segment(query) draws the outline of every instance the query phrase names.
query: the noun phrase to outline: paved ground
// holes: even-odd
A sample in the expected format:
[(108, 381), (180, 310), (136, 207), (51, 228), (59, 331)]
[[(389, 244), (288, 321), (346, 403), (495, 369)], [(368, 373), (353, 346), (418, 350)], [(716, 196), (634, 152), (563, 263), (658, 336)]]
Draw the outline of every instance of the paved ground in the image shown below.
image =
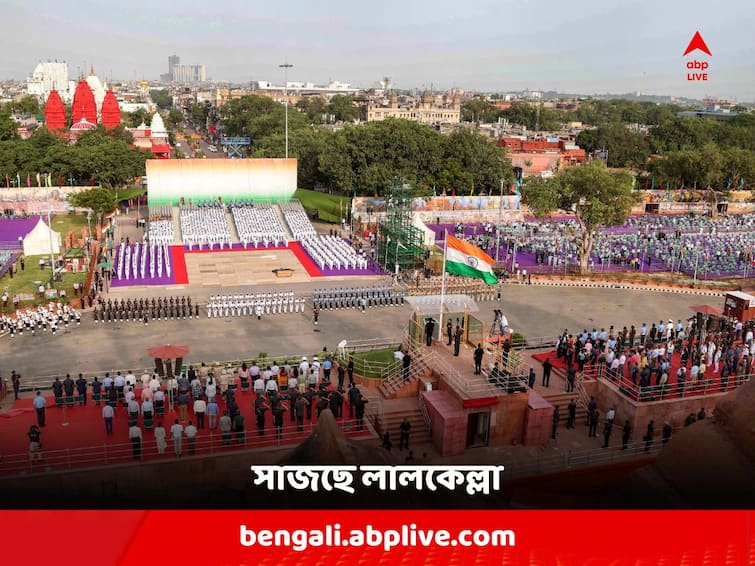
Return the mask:
[[(333, 349), (342, 340), (359, 340), (375, 338), (400, 340), (411, 314), (410, 306), (368, 309), (365, 314), (355, 310), (323, 311), (317, 329), (312, 323), (310, 309), (303, 314), (269, 316), (258, 322), (254, 317), (209, 319), (203, 314), (199, 320), (173, 321), (154, 321), (145, 327), (137, 323), (94, 324), (90, 313), (86, 313), (81, 326), (53, 338), (49, 333), (0, 338), (0, 370), (6, 378), (13, 369), (26, 376), (132, 367), (139, 368), (149, 367), (150, 361), (146, 353), (147, 348), (159, 343), (187, 344), (191, 350), (189, 361), (225, 360), (253, 356), (262, 351), (272, 354), (314, 353), (326, 346)], [(721, 298), (603, 289), (553, 288), (532, 286), (505, 286), (502, 302), (479, 302), (480, 314), (488, 328), (492, 322), (494, 308), (502, 307), (511, 327), (529, 337), (555, 337), (564, 327), (577, 332), (584, 327), (648, 323), (690, 316), (690, 304), (710, 304), (721, 307)], [(284, 286), (306, 295), (314, 284)], [(160, 294), (169, 294), (164, 288)]]

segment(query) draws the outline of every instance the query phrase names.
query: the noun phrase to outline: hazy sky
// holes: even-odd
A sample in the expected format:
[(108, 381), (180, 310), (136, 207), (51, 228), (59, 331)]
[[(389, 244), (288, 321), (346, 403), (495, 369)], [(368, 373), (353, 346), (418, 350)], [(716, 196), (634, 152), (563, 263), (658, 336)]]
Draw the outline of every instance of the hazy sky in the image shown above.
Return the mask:
[[(371, 2), (290, 0), (271, 2), (257, 0), (125, 2), (1, 0), (0, 78), (25, 78), (41, 59), (67, 60), (73, 76), (79, 67), (93, 65), (98, 74), (123, 79), (156, 79), (167, 70), (167, 57), (175, 51), (184, 63), (205, 63), (208, 78), (243, 82), (254, 80), (282, 82), (283, 74), (277, 65), (287, 60), (294, 65), (288, 80), (322, 82), (333, 79), (369, 88), (388, 75), (399, 88), (459, 87), (478, 90), (552, 90), (586, 93), (619, 93), (637, 91), (699, 98), (708, 95), (755, 101), (755, 6), (751, 0), (575, 0), (452, 0), (379, 0)], [(695, 31), (699, 29), (712, 52), (708, 82), (689, 83), (682, 53)]]

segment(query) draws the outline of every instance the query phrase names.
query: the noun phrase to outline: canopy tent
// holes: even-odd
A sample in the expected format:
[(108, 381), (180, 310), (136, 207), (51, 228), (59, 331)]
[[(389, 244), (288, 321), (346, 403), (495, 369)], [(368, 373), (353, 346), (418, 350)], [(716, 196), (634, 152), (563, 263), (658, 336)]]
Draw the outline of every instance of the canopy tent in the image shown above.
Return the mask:
[(426, 226), (426, 225), (422, 220), (417, 212), (413, 212), (412, 225), (416, 228), (422, 233), (423, 245), (427, 247), (432, 247), (435, 243), (435, 232)]
[(61, 234), (53, 230), (40, 218), (35, 227), (23, 238), (23, 249), (25, 256), (33, 256), (44, 255), (52, 253), (56, 255), (60, 253), (61, 247)]

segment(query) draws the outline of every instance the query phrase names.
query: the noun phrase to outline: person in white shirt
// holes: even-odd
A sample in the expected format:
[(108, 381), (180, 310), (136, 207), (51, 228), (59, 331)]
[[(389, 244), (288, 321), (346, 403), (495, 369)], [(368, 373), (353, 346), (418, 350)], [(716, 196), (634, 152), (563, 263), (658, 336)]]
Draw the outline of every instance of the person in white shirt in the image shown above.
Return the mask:
[(265, 383), (262, 377), (258, 376), (256, 380), (254, 382), (254, 388), (253, 386), (254, 393), (258, 393), (260, 394), (264, 393), (265, 389)]
[(298, 382), (297, 378), (292, 375), (290, 376), (288, 380), (288, 387), (289, 391), (291, 391), (296, 390), (298, 386)]
[[(206, 409), (206, 402), (201, 398), (194, 401), (194, 405), (193, 408), (197, 422), (197, 426), (200, 430), (204, 428), (204, 420)], [(189, 424), (191, 425), (191, 421)]]
[(138, 459), (141, 455), (142, 432), (139, 426), (134, 425), (129, 428), (129, 438), (132, 442), (133, 448), (133, 456)]
[(136, 376), (129, 370), (127, 374), (124, 379), (125, 379), (125, 384), (132, 387), (136, 385)]
[(156, 409), (164, 406), (165, 398), (165, 394), (162, 390), (158, 389), (154, 394), (153, 399), (154, 405)]
[[(207, 385), (206, 386), (205, 391), (208, 401), (214, 399), (217, 394), (217, 386), (215, 381), (213, 377), (208, 377)], [(222, 376), (222, 371), (221, 374)]]
[(129, 387), (124, 396), (126, 403), (128, 403), (131, 401), (135, 400), (135, 394), (132, 388)]
[(266, 381), (265, 389), (268, 394), (275, 393), (278, 391), (278, 387), (277, 380), (273, 377), (272, 377)]
[(274, 362), (270, 369), (272, 373), (272, 375), (276, 376), (279, 375), (280, 371), (280, 367), (277, 364), (277, 362)]
[(179, 457), (182, 455), (182, 440), (184, 431), (184, 427), (180, 424), (178, 419), (175, 419), (174, 423), (170, 430), (173, 441), (175, 454)]
[(615, 418), (615, 411), (613, 407), (612, 406), (606, 414), (606, 418), (608, 422), (612, 424)]
[(105, 424), (106, 434), (111, 435), (113, 432), (113, 427), (114, 411), (113, 407), (106, 403), (103, 408), (102, 413), (103, 419)]
[(146, 399), (148, 400), (143, 400), (141, 408), (142, 413), (144, 420), (153, 418), (153, 412), (154, 408), (152, 400)]
[(184, 432), (188, 442), (189, 451), (190, 455), (195, 453), (195, 448), (197, 432), (197, 429), (190, 420), (188, 424), (185, 428)]
[(151, 378), (148, 385), (150, 390), (152, 390), (153, 393), (158, 391), (161, 387), (161, 384), (159, 379), (158, 379), (156, 374), (151, 377)]
[(166, 437), (166, 432), (163, 426), (162, 427), (162, 422), (158, 422), (156, 427), (154, 431), (154, 434), (158, 452), (160, 454), (164, 454), (167, 446)]
[(309, 369), (309, 364), (306, 357), (302, 357), (302, 361), (299, 365), (300, 375), (308, 375)]

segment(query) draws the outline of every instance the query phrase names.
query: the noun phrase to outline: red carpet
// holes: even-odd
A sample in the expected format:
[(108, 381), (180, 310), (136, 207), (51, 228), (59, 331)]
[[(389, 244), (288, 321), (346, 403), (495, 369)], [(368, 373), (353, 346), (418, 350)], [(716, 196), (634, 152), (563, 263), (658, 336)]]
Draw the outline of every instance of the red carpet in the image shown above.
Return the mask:
[(179, 285), (184, 285), (189, 283), (187, 269), (185, 259), (185, 254), (183, 246), (171, 246), (172, 258), (172, 266), (174, 277), (174, 284)]
[[(698, 396), (707, 393), (717, 393), (730, 390), (737, 386), (736, 376), (730, 376), (723, 390), (721, 388), (722, 382), (718, 373), (714, 371), (715, 366), (706, 367), (704, 383), (700, 380), (693, 382), (689, 379), (691, 364), (688, 360), (687, 365), (687, 377), (684, 388), (684, 398)], [(532, 358), (541, 363), (548, 357), (554, 368), (566, 369), (565, 359), (556, 357), (556, 350), (548, 352), (533, 354)], [(629, 390), (629, 396), (637, 401), (639, 387), (632, 383), (628, 362), (619, 385)], [(669, 372), (668, 385), (675, 385), (677, 381), (677, 371), (681, 364), (681, 355), (679, 351), (675, 351), (672, 357)], [(660, 400), (660, 393), (656, 387), (647, 392), (643, 393), (643, 400)], [(594, 365), (589, 364), (585, 365), (585, 375), (592, 378), (598, 370), (598, 363)], [(683, 397), (675, 386), (671, 392), (664, 392), (662, 399), (678, 398)], [(655, 387), (657, 380), (655, 372), (651, 379), (651, 385)], [(606, 379), (610, 379), (606, 368), (604, 367), (602, 376)], [(719, 365), (719, 373), (723, 366), (723, 361)]]
[(321, 277), (322, 273), (318, 266), (313, 261), (309, 255), (305, 251), (298, 242), (291, 242), (289, 245), (289, 249), (293, 252), (299, 261), (304, 267), (308, 274), (312, 277)]
[[(71, 467), (84, 467), (104, 464), (134, 462), (128, 437), (127, 413), (120, 405), (116, 410), (112, 435), (106, 435), (102, 415), (102, 407), (92, 403), (90, 392), (87, 405), (64, 409), (55, 407), (53, 396), (47, 397), (46, 425), (42, 430), (41, 440), (45, 459), (41, 464), (34, 463), (34, 471), (40, 471), (42, 466), (65, 470), (71, 461)], [(312, 420), (305, 419), (303, 432), (297, 432), (295, 423), (290, 422), (290, 411), (285, 411), (281, 442), (277, 442), (271, 411), (265, 411), (265, 436), (259, 436), (253, 409), (254, 393), (237, 391), (236, 401), (245, 418), (246, 446), (233, 440), (230, 446), (222, 445), (219, 430), (198, 430), (196, 454), (210, 454), (228, 450), (297, 445), (309, 436), (317, 423), (316, 408), (312, 406)], [(0, 443), (0, 476), (15, 474), (29, 469), (27, 432), (30, 426), (37, 423), (36, 411), (31, 410), (32, 398), (17, 400), (12, 410), (4, 412), (2, 439)], [(171, 413), (166, 406), (166, 415), (161, 420), (168, 434), (168, 446), (164, 455), (157, 454), (153, 431), (144, 429), (141, 415), (138, 421), (143, 434), (143, 455), (145, 460), (155, 460), (175, 457), (169, 429), (179, 414), (177, 407)], [(371, 433), (366, 426), (360, 431), (356, 430), (354, 421), (349, 418), (348, 402), (344, 401), (343, 417), (336, 421), (348, 437), (368, 437)], [(196, 424), (190, 402), (187, 416)], [(183, 456), (188, 456), (187, 440), (183, 439)], [(221, 416), (226, 403), (219, 401)], [(212, 433), (212, 447), (208, 444)], [(137, 400), (141, 393), (137, 389)]]
[(555, 350), (551, 351), (542, 353), (533, 354), (532, 357), (536, 360), (542, 364), (548, 357), (550, 362), (554, 368), (566, 370), (567, 367), (564, 358), (557, 358), (557, 354)]

